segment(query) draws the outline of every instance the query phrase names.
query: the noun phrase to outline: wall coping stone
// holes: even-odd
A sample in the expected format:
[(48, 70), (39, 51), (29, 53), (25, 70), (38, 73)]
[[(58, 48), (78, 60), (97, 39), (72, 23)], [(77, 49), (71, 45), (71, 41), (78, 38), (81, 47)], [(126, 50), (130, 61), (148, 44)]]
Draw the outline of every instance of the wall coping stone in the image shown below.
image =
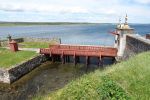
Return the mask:
[(133, 38), (137, 39), (144, 42), (148, 44), (150, 44), (150, 40), (145, 38), (145, 37), (140, 36), (142, 35), (136, 34), (131, 34), (133, 35), (129, 34), (126, 36), (129, 36)]

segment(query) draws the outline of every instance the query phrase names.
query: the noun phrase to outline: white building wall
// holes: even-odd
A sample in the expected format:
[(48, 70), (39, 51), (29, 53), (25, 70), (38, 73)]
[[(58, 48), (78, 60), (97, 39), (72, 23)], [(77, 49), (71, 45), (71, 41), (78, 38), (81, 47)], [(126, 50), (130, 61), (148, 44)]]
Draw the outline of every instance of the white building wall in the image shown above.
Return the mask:
[(119, 40), (120, 44), (119, 42), (120, 45), (118, 47), (118, 54), (117, 52), (118, 57), (122, 57), (124, 53), (126, 45), (126, 35), (128, 34), (123, 34), (120, 38), (120, 42)]

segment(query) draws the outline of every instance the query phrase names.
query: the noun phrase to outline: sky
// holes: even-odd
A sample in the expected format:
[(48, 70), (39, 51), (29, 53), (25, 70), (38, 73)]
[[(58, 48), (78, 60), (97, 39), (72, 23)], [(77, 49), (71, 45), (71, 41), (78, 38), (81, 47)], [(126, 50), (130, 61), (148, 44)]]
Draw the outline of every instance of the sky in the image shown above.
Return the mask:
[(0, 21), (19, 22), (84, 22), (105, 23), (117, 23), (120, 17), (122, 20), (122, 22), (124, 22), (124, 18), (127, 12), (128, 16), (128, 19), (129, 23), (150, 23), (150, 0), (0, 0)]

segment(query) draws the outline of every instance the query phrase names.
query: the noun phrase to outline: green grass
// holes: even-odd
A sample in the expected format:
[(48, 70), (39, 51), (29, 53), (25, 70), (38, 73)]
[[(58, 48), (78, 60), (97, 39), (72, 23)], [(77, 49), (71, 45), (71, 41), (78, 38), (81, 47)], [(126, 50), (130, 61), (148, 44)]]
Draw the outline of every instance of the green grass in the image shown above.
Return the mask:
[(21, 42), (23, 43), (19, 43), (21, 47), (26, 48), (48, 48), (50, 44), (53, 44), (53, 42), (49, 43), (50, 42)]
[(127, 61), (122, 62), (115, 65), (110, 66), (103, 70), (96, 70), (96, 71), (89, 74), (85, 75), (78, 79), (71, 82), (63, 88), (51, 94), (45, 96), (41, 96), (39, 95), (36, 97), (32, 99), (35, 100), (83, 100), (150, 100), (150, 52), (146, 52), (131, 58)]
[(33, 57), (33, 56), (38, 55), (34, 52), (30, 51), (24, 51), (12, 52), (9, 50), (2, 48), (0, 48), (0, 68), (8, 68), (16, 64), (21, 63), (21, 62)]

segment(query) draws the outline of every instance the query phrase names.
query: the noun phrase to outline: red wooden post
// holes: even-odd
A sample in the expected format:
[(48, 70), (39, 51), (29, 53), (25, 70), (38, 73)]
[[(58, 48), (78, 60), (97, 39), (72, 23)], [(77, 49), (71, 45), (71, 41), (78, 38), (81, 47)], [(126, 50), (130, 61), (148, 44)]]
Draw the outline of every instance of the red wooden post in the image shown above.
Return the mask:
[(74, 56), (74, 63), (75, 67), (77, 63), (76, 60), (76, 56)]
[(98, 58), (98, 67), (100, 67), (100, 62), (101, 58), (100, 57), (96, 57)]
[(65, 64), (64, 55), (62, 51), (61, 58), (62, 64)]
[(16, 41), (12, 40), (13, 41), (9, 42), (9, 46), (11, 51), (15, 52), (18, 51), (18, 45)]
[(86, 66), (88, 66), (89, 62), (89, 58), (90, 57), (86, 56)]
[(90, 57), (86, 56), (86, 73), (88, 70), (89, 65), (88, 67), (89, 62), (89, 58)]
[(56, 62), (55, 61), (55, 56), (53, 55), (51, 55), (52, 63)]
[(76, 67), (76, 54), (74, 50), (74, 57), (73, 55), (74, 60), (74, 64)]

